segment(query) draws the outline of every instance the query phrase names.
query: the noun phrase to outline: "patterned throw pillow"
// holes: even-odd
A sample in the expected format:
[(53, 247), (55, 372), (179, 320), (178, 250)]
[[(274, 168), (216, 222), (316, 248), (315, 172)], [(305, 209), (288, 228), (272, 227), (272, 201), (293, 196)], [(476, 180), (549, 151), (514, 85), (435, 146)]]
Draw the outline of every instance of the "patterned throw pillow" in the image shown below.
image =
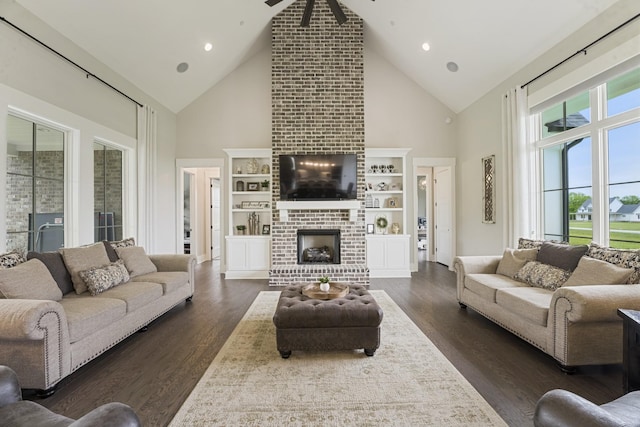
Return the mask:
[(122, 260), (119, 260), (115, 262), (101, 267), (96, 267), (83, 271), (79, 273), (86, 284), (89, 292), (93, 296), (97, 295), (111, 288), (129, 280), (129, 274)]
[(537, 261), (530, 261), (515, 274), (514, 279), (524, 282), (532, 286), (554, 291), (565, 283), (570, 276), (571, 272), (549, 265), (541, 263)]
[(592, 258), (608, 262), (617, 266), (625, 268), (631, 268), (635, 270), (630, 276), (626, 283), (631, 284), (635, 284), (640, 283), (640, 250), (629, 250), (604, 247), (592, 242), (586, 255)]
[(545, 241), (547, 242), (563, 244), (568, 244), (568, 242), (552, 240), (536, 240), (524, 238), (519, 238), (518, 245), (518, 249), (530, 249), (534, 248), (536, 249), (540, 249), (542, 245)]
[(14, 250), (6, 253), (0, 254), (0, 269), (5, 269), (14, 267), (20, 264), (25, 262), (26, 260), (23, 254), (16, 250)]
[(112, 248), (117, 249), (115, 248), (130, 247), (135, 246), (135, 239), (132, 237), (117, 241), (111, 241), (109, 242)]

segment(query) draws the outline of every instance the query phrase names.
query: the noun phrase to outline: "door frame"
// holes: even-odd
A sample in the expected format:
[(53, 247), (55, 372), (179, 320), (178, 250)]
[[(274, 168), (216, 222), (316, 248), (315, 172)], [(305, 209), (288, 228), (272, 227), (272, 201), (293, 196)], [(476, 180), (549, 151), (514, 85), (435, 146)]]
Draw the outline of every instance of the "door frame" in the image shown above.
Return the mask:
[[(456, 159), (452, 157), (427, 157), (423, 158), (415, 157), (413, 159), (411, 183), (413, 183), (412, 204), (413, 208), (412, 215), (412, 229), (416, 228), (415, 226), (418, 220), (417, 193), (417, 177), (419, 176), (418, 169), (427, 167), (431, 168), (438, 167), (446, 167), (451, 168), (451, 175), (452, 179), (451, 186), (451, 202), (452, 210), (451, 237), (452, 259), (456, 256), (457, 252), (456, 247), (457, 236), (456, 231), (456, 186), (455, 182), (456, 174)], [(411, 244), (412, 256), (411, 267), (412, 271), (417, 271), (418, 267), (417, 232), (411, 232), (412, 238)], [(434, 215), (432, 215), (429, 230), (432, 234), (435, 232), (433, 221)], [(433, 210), (434, 197), (430, 198), (432, 212)], [(431, 180), (433, 181), (435, 174), (431, 174)], [(448, 269), (453, 270), (452, 262)], [(429, 256), (430, 262), (434, 260)]]
[[(224, 188), (224, 168), (225, 160), (220, 158), (210, 158), (206, 159), (176, 159), (176, 245), (175, 249), (176, 253), (184, 253), (184, 227), (183, 223), (184, 209), (183, 203), (184, 173), (187, 169), (199, 169), (220, 168), (220, 181), (221, 189)], [(192, 224), (192, 240), (191, 253), (196, 256), (199, 263), (206, 260), (198, 255), (198, 248), (193, 246), (194, 240), (194, 235), (202, 236), (203, 230), (201, 230), (197, 220), (196, 224)], [(199, 194), (198, 185), (196, 185), (196, 199), (201, 200), (210, 200), (210, 190), (208, 186), (204, 194)], [(220, 213), (221, 224), (225, 224), (225, 217), (224, 213), (225, 209), (221, 206)], [(221, 240), (221, 253), (223, 253), (225, 243)], [(221, 204), (224, 204), (224, 198), (221, 196)], [(196, 236), (195, 241), (200, 240)], [(208, 255), (211, 253), (209, 248)]]

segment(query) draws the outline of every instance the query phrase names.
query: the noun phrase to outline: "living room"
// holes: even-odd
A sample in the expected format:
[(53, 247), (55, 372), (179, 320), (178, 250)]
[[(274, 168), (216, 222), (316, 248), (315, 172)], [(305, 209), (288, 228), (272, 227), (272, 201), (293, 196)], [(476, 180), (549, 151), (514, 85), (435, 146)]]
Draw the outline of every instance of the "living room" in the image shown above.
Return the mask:
[[(364, 69), (364, 146), (360, 148), (411, 148), (410, 159), (455, 159), (455, 228), (454, 255), (501, 254), (505, 247), (513, 244), (513, 231), (509, 231), (505, 174), (509, 164), (503, 144), (502, 98), (506, 92), (526, 82), (637, 13), (638, 6), (632, 1), (620, 0), (549, 49), (462, 110), (455, 111), (424, 90), (380, 53), (369, 48), (365, 40), (363, 51)], [(179, 195), (176, 168), (178, 160), (186, 167), (225, 167), (226, 149), (233, 147), (259, 149), (272, 148), (272, 51), (270, 47), (255, 46), (256, 52), (216, 84), (179, 111), (174, 112), (110, 69), (15, 2), (2, 2), (0, 11), (4, 17), (33, 33), (139, 101), (152, 106), (157, 122), (156, 161), (138, 187), (148, 192), (143, 200), (137, 197), (136, 183), (129, 181), (125, 198), (139, 213), (130, 214), (122, 238), (133, 234), (148, 253), (175, 253), (181, 249)], [(83, 76), (14, 30), (3, 26), (0, 48), (11, 60), (2, 75), (0, 96), (3, 116), (16, 111), (28, 113), (62, 124), (74, 124), (86, 139), (78, 148), (77, 155), (87, 165), (91, 150), (83, 148), (94, 134), (116, 143), (132, 156), (137, 149), (138, 123), (134, 104), (113, 94), (109, 89)], [(567, 77), (618, 46), (638, 40), (636, 22), (600, 42), (588, 55), (580, 56), (532, 85), (531, 94)], [(495, 223), (481, 222), (482, 202), (480, 193), (481, 158), (496, 155), (497, 168), (495, 205), (498, 214)], [(256, 291), (270, 289), (263, 282), (225, 281), (217, 276), (224, 272), (224, 258), (219, 271), (207, 272), (199, 265), (199, 277), (220, 288), (200, 291), (212, 300), (228, 296), (236, 290), (255, 296)], [(216, 337), (227, 336), (250, 301), (249, 297), (233, 295), (229, 307), (216, 301), (216, 310), (231, 310), (229, 319), (215, 318), (223, 330), (212, 332), (207, 350), (219, 349), (225, 341), (213, 343)], [(78, 212), (93, 211), (93, 171), (87, 166), (79, 169), (69, 190), (76, 193)], [(77, 213), (78, 219), (69, 235), (69, 247), (93, 242), (93, 223)], [(426, 275), (442, 276), (455, 293), (454, 274), (441, 266), (430, 266), (434, 271), (414, 271), (415, 278), (397, 280), (405, 288), (424, 280)], [(572, 380), (554, 378), (560, 386), (573, 387), (613, 382), (606, 374)], [(180, 373), (198, 378), (209, 362), (193, 360), (198, 367), (191, 373), (184, 368)], [(94, 364), (102, 364), (126, 352), (119, 345), (105, 358), (96, 360)], [(386, 279), (371, 283), (393, 294), (393, 281)], [(402, 307), (419, 318), (420, 308), (407, 300)], [(69, 96), (60, 97), (59, 87), (69, 88)], [(135, 161), (128, 164), (133, 177), (137, 174)], [(430, 291), (424, 291), (419, 301), (426, 303)], [(612, 398), (612, 391), (606, 390), (599, 398)], [(195, 249), (197, 257), (204, 253), (204, 244)], [(428, 321), (423, 320), (424, 329), (436, 329)], [(407, 211), (413, 212), (413, 201), (408, 201)], [(502, 334), (498, 329), (490, 329), (490, 334)], [(153, 343), (149, 341), (147, 351), (152, 351)], [(394, 295), (401, 301), (408, 296)], [(123, 346), (137, 345), (126, 341)]]

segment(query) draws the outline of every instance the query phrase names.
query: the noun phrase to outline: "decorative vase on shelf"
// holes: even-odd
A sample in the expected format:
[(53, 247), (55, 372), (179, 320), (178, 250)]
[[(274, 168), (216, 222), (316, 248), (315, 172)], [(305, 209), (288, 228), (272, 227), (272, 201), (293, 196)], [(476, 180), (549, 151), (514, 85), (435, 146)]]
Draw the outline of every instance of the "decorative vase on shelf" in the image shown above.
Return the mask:
[(396, 235), (400, 233), (400, 227), (399, 223), (395, 223), (395, 221), (391, 226), (391, 232)]

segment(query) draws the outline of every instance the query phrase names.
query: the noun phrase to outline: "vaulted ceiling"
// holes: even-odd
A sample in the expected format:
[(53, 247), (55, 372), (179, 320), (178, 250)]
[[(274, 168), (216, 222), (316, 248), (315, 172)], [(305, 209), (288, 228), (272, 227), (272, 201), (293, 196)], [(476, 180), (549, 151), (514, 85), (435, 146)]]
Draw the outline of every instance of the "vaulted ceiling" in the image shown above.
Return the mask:
[[(15, 0), (21, 5), (171, 110), (177, 113), (257, 52), (268, 47), (270, 40), (270, 19), (295, 0), (285, 0), (271, 8), (261, 0), (54, 0)], [(366, 46), (379, 54), (455, 112), (459, 112), (618, 0), (493, 0), (482, 2), (471, 0), (341, 0), (342, 4), (364, 19)], [(190, 66), (184, 73), (177, 72), (177, 65), (184, 62)], [(458, 64), (458, 72), (448, 71), (449, 61)], [(205, 52), (204, 44), (212, 43), (211, 51)], [(421, 48), (426, 41), (431, 47), (428, 52)]]

